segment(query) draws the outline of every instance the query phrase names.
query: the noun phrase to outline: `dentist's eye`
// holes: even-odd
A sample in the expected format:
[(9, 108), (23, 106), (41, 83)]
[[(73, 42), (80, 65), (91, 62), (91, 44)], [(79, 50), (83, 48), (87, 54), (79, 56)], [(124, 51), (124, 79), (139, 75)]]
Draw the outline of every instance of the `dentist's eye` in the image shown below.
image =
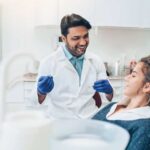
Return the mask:
[(80, 37), (76, 36), (71, 38), (73, 39), (72, 40), (76, 41), (80, 39)]

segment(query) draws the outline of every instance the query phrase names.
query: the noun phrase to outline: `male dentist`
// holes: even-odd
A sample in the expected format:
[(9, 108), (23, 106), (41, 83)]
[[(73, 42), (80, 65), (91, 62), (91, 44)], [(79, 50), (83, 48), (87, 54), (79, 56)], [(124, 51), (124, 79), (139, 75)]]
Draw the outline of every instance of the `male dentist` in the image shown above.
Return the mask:
[(106, 71), (103, 63), (97, 56), (90, 52), (86, 50), (88, 46), (89, 42), (89, 31), (91, 27), (90, 23), (84, 18), (76, 14), (70, 14), (72, 15), (67, 15), (62, 18), (60, 27), (62, 36), (63, 43), (58, 49), (41, 61), (38, 74), (37, 81), (37, 90), (38, 100), (40, 104), (46, 99), (47, 99), (49, 110), (48, 115), (54, 119), (73, 118), (90, 118), (94, 116), (99, 110), (99, 108), (104, 97), (111, 101), (113, 96), (113, 90), (108, 80), (107, 81)]

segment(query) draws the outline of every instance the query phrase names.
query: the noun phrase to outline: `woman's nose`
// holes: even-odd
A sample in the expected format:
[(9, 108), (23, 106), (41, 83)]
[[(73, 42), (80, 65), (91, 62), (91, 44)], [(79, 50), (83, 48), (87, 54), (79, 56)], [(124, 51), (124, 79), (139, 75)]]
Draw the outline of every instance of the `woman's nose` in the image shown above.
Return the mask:
[(124, 79), (127, 81), (129, 79), (130, 75), (131, 74), (127, 75), (126, 75)]

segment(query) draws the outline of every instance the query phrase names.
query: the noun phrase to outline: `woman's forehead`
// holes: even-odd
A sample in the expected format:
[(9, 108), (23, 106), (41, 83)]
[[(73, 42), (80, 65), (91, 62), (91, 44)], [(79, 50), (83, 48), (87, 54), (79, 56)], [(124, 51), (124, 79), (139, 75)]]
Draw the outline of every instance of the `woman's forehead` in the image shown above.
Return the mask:
[(142, 62), (138, 62), (133, 70), (134, 71), (138, 72), (142, 72), (143, 66), (144, 68), (144, 63)]

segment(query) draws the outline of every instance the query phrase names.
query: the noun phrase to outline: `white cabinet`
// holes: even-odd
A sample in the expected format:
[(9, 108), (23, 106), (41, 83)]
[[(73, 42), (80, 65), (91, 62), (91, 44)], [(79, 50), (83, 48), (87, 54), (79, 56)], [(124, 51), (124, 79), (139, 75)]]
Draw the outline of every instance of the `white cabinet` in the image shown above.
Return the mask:
[(95, 0), (78, 0), (74, 1), (70, 0), (35, 0), (35, 25), (38, 26), (48, 26), (46, 25), (55, 26), (59, 26), (61, 20), (64, 15), (69, 14), (76, 13), (82, 16), (88, 20), (93, 26), (95, 21), (94, 14), (95, 16)]
[(76, 13), (82, 16), (88, 20), (89, 20), (92, 25), (95, 26), (101, 26), (122, 27), (137, 27), (150, 28), (150, 1), (148, 0), (74, 0), (76, 1), (68, 0), (35, 0), (35, 15), (36, 25), (40, 26), (44, 25), (59, 26), (61, 20), (64, 15), (69, 14)]
[(33, 80), (33, 82), (31, 81), (22, 80), (21, 82), (18, 82), (14, 85), (9, 88), (7, 88), (6, 103), (7, 101), (6, 110), (10, 112), (15, 112), (15, 111), (27, 109), (28, 106), (32, 107), (31, 97), (31, 93), (34, 87), (35, 83)]
[(140, 10), (140, 26), (144, 28), (150, 28), (150, 0), (141, 0), (140, 8), (139, 12)]
[(35, 0), (35, 25), (37, 26), (41, 26), (45, 25), (43, 26), (50, 25), (55, 26), (59, 24), (58, 21), (58, 9), (59, 3), (58, 5), (58, 0)]
[(2, 53), (2, 13), (1, 2), (0, 4), (0, 59), (1, 61)]
[(139, 9), (140, 5), (140, 0), (96, 0), (96, 4), (95, 13), (96, 20), (95, 25), (98, 26), (108, 26), (125, 27), (139, 27), (140, 23), (140, 17), (139, 13), (140, 13)]
[(20, 82), (19, 82), (14, 85), (10, 88), (7, 89), (6, 101), (9, 103), (25, 103), (30, 99), (32, 90), (35, 88), (35, 82), (33, 81), (22, 81)]
[(11, 103), (23, 103), (24, 101), (24, 93), (23, 82), (17, 82), (16, 84), (11, 86), (10, 88), (8, 85), (6, 92), (6, 102)]
[(123, 27), (133, 27), (146, 28), (150, 28), (150, 1), (148, 0), (96, 0), (96, 6), (95, 10), (96, 12), (95, 18), (96, 22), (95, 23), (96, 26), (104, 26)]
[(59, 23), (61, 19), (64, 15), (69, 14), (75, 13), (80, 15), (85, 18), (93, 25), (94, 25), (95, 21), (95, 0), (74, 0), (76, 1), (68, 0), (59, 0)]
[(110, 77), (110, 79), (109, 79), (114, 91), (113, 101), (117, 102), (121, 100), (123, 97), (124, 82), (124, 81), (123, 77)]
[(33, 81), (24, 81), (24, 99), (26, 103), (31, 97), (31, 95), (35, 87), (35, 82)]
[(10, 86), (7, 86), (6, 95), (6, 101), (9, 103), (25, 103), (31, 100), (32, 93), (35, 88), (35, 80), (34, 76), (33, 78), (31, 78), (27, 77), (29, 78), (24, 78), (21, 80), (18, 81), (20, 82), (16, 82), (16, 83), (12, 85), (10, 83)]

